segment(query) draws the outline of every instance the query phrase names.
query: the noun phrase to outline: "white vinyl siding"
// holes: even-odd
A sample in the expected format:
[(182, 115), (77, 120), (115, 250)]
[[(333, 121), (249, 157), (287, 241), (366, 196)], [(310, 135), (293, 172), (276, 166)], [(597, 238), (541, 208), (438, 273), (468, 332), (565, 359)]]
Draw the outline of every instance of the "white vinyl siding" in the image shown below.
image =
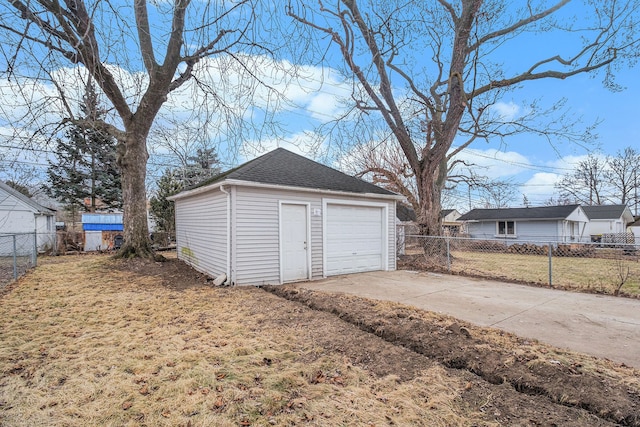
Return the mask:
[[(327, 194), (320, 192), (254, 187), (239, 185), (223, 185), (229, 195), (231, 216), (228, 222), (227, 217), (226, 195), (218, 189), (182, 198), (176, 200), (176, 232), (179, 257), (205, 273), (214, 276), (226, 271), (226, 226), (230, 225), (230, 270), (227, 274), (235, 285), (280, 284), (280, 226), (279, 209), (280, 203), (301, 203), (308, 205), (310, 226), (310, 258), (311, 280), (324, 278), (323, 263), (323, 198)], [(330, 195), (330, 199), (385, 204), (387, 215), (388, 249), (383, 253), (388, 256), (386, 268), (395, 270), (395, 200), (390, 200)]]
[(235, 229), (234, 260), (236, 279), (236, 284), (241, 285), (252, 284), (256, 285), (280, 283), (279, 236), (279, 201), (310, 203), (311, 253), (311, 278), (322, 278), (322, 235), (321, 196), (302, 192), (273, 190), (238, 186), (235, 190), (235, 213), (234, 217)]
[[(291, 202), (309, 203), (310, 217), (311, 279), (319, 279), (324, 277), (323, 266), (323, 209), (323, 194), (300, 191), (293, 191), (236, 186), (234, 190), (234, 209), (233, 222), (235, 226), (233, 252), (236, 285), (259, 285), (280, 283), (279, 232), (278, 206), (280, 201)], [(388, 223), (387, 227), (389, 247), (387, 251), (389, 269), (395, 269), (395, 201), (373, 200), (374, 203), (387, 203)], [(361, 202), (368, 199), (333, 196), (330, 199)]]
[(176, 200), (176, 236), (178, 257), (200, 271), (215, 277), (223, 273), (227, 274), (227, 195), (218, 190)]
[[(562, 220), (517, 220), (508, 222), (514, 222), (516, 235), (514, 236), (507, 234), (506, 237), (515, 242), (561, 242), (580, 241), (583, 231), (584, 223)], [(498, 221), (492, 220), (477, 222), (469, 222), (467, 225), (469, 235), (473, 238), (485, 238), (490, 239), (505, 236), (497, 234), (498, 228)]]
[(388, 238), (387, 245), (388, 245), (387, 254), (388, 258), (387, 269), (392, 271), (396, 270), (397, 250), (396, 231), (397, 233), (396, 220), (396, 201), (385, 202), (389, 204), (387, 211), (388, 212), (387, 225)]

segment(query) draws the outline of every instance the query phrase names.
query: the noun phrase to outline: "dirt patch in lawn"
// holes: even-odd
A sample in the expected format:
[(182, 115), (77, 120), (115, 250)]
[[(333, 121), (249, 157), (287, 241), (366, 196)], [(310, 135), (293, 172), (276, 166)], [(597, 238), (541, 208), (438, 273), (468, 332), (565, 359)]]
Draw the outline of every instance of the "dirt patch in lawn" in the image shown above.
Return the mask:
[(467, 371), (494, 385), (508, 385), (513, 392), (536, 396), (543, 396), (558, 405), (585, 409), (598, 417), (624, 425), (640, 426), (640, 391), (593, 369), (587, 357), (565, 355), (557, 359), (550, 348), (519, 339), (502, 332), (479, 327), (445, 316), (437, 316), (399, 304), (385, 303), (349, 295), (313, 291), (294, 286), (267, 286), (266, 290), (293, 301), (297, 301), (313, 309), (332, 314), (364, 331), (375, 335), (390, 343), (400, 346), (451, 368)]
[(21, 279), (0, 301), (0, 425), (152, 425), (165, 426), (376, 425), (552, 425), (575, 426), (638, 425), (640, 378), (638, 371), (591, 357), (564, 352), (493, 330), (476, 328), (451, 318), (398, 305), (335, 294), (324, 294), (287, 287), (273, 287), (269, 293), (257, 288), (214, 288), (207, 278), (174, 258), (161, 263), (88, 256), (52, 258)]
[(136, 258), (130, 259), (113, 260), (112, 264), (116, 268), (128, 271), (139, 276), (154, 279), (154, 284), (160, 284), (171, 289), (181, 291), (197, 288), (212, 284), (212, 278), (194, 269), (177, 259), (175, 252), (165, 252), (161, 254), (165, 261), (154, 261)]

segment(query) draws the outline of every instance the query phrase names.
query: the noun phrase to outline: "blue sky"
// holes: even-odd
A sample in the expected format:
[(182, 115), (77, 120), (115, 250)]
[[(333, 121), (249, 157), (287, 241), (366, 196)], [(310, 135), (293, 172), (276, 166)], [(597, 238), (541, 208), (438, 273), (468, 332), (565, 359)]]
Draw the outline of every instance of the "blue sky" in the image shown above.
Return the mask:
[[(227, 63), (225, 77), (233, 84), (222, 87), (221, 77), (206, 77), (211, 84), (219, 88), (218, 95), (228, 103), (234, 105), (234, 113), (258, 127), (242, 132), (226, 127), (223, 116), (218, 116), (206, 127), (198, 109), (207, 103), (189, 84), (172, 95), (156, 122), (156, 128), (165, 130), (164, 137), (152, 136), (148, 142), (152, 156), (149, 163), (150, 186), (166, 166), (180, 166), (162, 139), (173, 141), (185, 140), (189, 150), (197, 148), (195, 141), (201, 136), (217, 144), (224, 167), (231, 167), (278, 146), (284, 147), (335, 166), (333, 159), (317, 155), (332, 141), (316, 132), (317, 127), (345, 111), (338, 100), (349, 96), (352, 84), (337, 72), (338, 62), (309, 65), (309, 61), (296, 59), (290, 55), (286, 59), (275, 60), (253, 55), (247, 60), (271, 86), (277, 88), (284, 99), (276, 100), (266, 91), (256, 87), (256, 97), (251, 101), (234, 93), (232, 85), (240, 86), (246, 77)], [(618, 70), (616, 82), (625, 88), (619, 92), (611, 92), (603, 87), (602, 76), (579, 75), (566, 80), (544, 80), (525, 83), (522, 89), (508, 93), (496, 104), (505, 115), (525, 111), (528, 102), (538, 99), (549, 105), (565, 97), (572, 112), (586, 123), (601, 121), (596, 131), (599, 136), (595, 145), (571, 144), (555, 141), (551, 144), (536, 135), (519, 135), (504, 140), (476, 141), (463, 156), (474, 164), (482, 175), (512, 183), (519, 191), (514, 205), (520, 204), (524, 193), (533, 205), (542, 203), (554, 194), (553, 183), (589, 153), (612, 155), (628, 146), (640, 148), (640, 127), (634, 101), (640, 96), (640, 84), (636, 79), (640, 68)], [(524, 41), (502, 45), (499, 56), (507, 69), (520, 69), (530, 63), (532, 58), (547, 52), (550, 44), (562, 51), (572, 44), (570, 34), (555, 33), (553, 37), (525, 35)], [(7, 101), (0, 110), (0, 146), (16, 146), (16, 127), (19, 138), (27, 138), (30, 130), (25, 124), (23, 130), (18, 119), (20, 108)], [(50, 153), (45, 146), (40, 150), (5, 150), (4, 170), (0, 170), (3, 179), (12, 178), (13, 171), (8, 160), (12, 156), (24, 165), (31, 165), (39, 172), (44, 172)], [(145, 81), (135, 74), (135, 66), (127, 70), (117, 68), (121, 81), (131, 82), (130, 87)], [(70, 88), (77, 79), (77, 69), (55, 70)], [(287, 81), (283, 70), (298, 66), (305, 78)], [(467, 192), (461, 189), (459, 199), (454, 201), (462, 211), (468, 207)], [(278, 121), (278, 126), (258, 134), (261, 121)], [(0, 95), (6, 100), (13, 95), (4, 77)], [(54, 122), (58, 106), (53, 103), (47, 111), (48, 121)], [(214, 69), (223, 69), (222, 61), (216, 59), (207, 63)], [(578, 1), (565, 12), (581, 12)], [(53, 91), (52, 87), (44, 85), (41, 91)], [(193, 128), (193, 132), (185, 132), (185, 127)], [(473, 195), (474, 202), (478, 201), (477, 195)]]
[[(551, 142), (540, 136), (529, 134), (518, 135), (501, 140), (478, 140), (461, 156), (475, 164), (477, 172), (491, 178), (509, 182), (517, 188), (514, 205), (521, 205), (524, 194), (533, 205), (545, 203), (551, 196), (557, 196), (554, 184), (560, 177), (572, 171), (574, 167), (590, 153), (604, 156), (613, 155), (627, 147), (640, 148), (640, 128), (634, 103), (640, 94), (640, 84), (637, 79), (640, 66), (618, 69), (615, 81), (623, 88), (615, 93), (604, 87), (602, 71), (594, 75), (579, 75), (563, 80), (548, 79), (526, 82), (518, 89), (505, 95), (496, 105), (506, 115), (526, 111), (528, 103), (537, 100), (549, 106), (565, 98), (567, 108), (575, 121), (588, 125), (599, 122), (595, 129), (596, 141), (572, 143), (553, 138)], [(557, 53), (568, 56), (575, 44), (577, 35), (555, 31), (551, 34), (524, 34), (501, 45), (496, 54), (496, 60), (503, 63), (506, 71), (522, 71), (538, 60)], [(288, 135), (276, 144), (307, 154), (304, 148), (288, 144), (285, 140), (298, 141), (305, 131), (311, 132), (318, 121), (303, 120), (315, 112), (329, 110), (333, 99), (329, 92), (335, 90), (341, 79), (337, 78), (333, 82), (324, 85), (321, 90), (327, 95), (316, 94), (308, 104), (303, 104), (287, 124)], [(560, 22), (575, 13), (582, 20), (587, 12), (579, 1), (564, 8), (558, 18)], [(460, 188), (458, 201), (455, 196), (450, 202), (457, 203), (460, 209), (468, 209), (468, 194), (466, 188)], [(479, 195), (473, 194), (473, 204), (479, 203)], [(337, 63), (326, 64), (338, 67)], [(553, 123), (554, 115), (548, 119)]]
[[(636, 77), (640, 71), (637, 67), (620, 71), (617, 80), (625, 88), (619, 92), (613, 92), (603, 87), (601, 80), (584, 75), (561, 81), (550, 80), (530, 83), (511, 97), (502, 101), (518, 107), (524, 98), (540, 97), (548, 102), (561, 98), (567, 98), (567, 106), (586, 123), (600, 122), (596, 129), (597, 139), (591, 144), (578, 144), (562, 142), (550, 143), (542, 138), (532, 135), (521, 135), (506, 139), (506, 145), (499, 141), (486, 142), (482, 141), (473, 145), (469, 151), (471, 159), (491, 168), (487, 172), (490, 176), (511, 182), (519, 187), (519, 192), (526, 195), (531, 203), (536, 204), (542, 203), (554, 194), (553, 182), (563, 175), (568, 173), (590, 153), (602, 155), (613, 155), (627, 147), (640, 148), (640, 123), (634, 101), (640, 96), (640, 84)], [(523, 197), (519, 197), (516, 202), (520, 202)]]

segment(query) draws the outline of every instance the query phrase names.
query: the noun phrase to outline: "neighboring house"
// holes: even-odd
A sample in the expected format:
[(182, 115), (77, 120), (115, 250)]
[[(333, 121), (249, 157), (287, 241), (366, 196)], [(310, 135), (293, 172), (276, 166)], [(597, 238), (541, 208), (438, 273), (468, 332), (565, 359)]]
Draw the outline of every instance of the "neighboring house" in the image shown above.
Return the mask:
[[(402, 203), (398, 203), (396, 206), (396, 211), (397, 223), (402, 226), (406, 234), (418, 234), (418, 229), (416, 223), (416, 214), (412, 208)], [(443, 209), (441, 213), (443, 233), (446, 235), (457, 235), (463, 223), (457, 219), (462, 215), (455, 209)]]
[(634, 222), (631, 223), (627, 225), (627, 231), (633, 234), (634, 235), (635, 245), (640, 245), (640, 217), (636, 217)]
[(406, 240), (406, 236), (418, 234), (418, 228), (416, 224), (416, 217), (415, 212), (411, 207), (399, 202), (396, 205), (396, 250), (397, 256), (405, 255)]
[[(396, 221), (397, 227), (396, 244), (397, 256), (405, 255), (407, 240), (406, 236), (418, 235), (420, 232), (416, 222), (416, 216), (414, 210), (410, 207), (399, 202), (396, 206)], [(463, 224), (458, 219), (461, 215), (457, 210), (452, 209), (441, 210), (442, 226), (443, 235), (448, 236), (457, 236), (461, 231)]]
[(204, 273), (221, 278), (225, 275), (228, 285), (263, 285), (317, 279), (328, 276), (367, 271), (395, 269), (395, 205), (401, 196), (283, 149), (279, 148), (264, 155), (169, 198), (175, 202), (177, 251), (178, 257)]
[(625, 205), (604, 205), (600, 206), (583, 206), (583, 209), (589, 219), (586, 234), (594, 237), (606, 234), (621, 234), (627, 232), (627, 224), (634, 223), (634, 217), (630, 209)]
[(587, 224), (589, 220), (581, 205), (566, 205), (562, 206), (529, 207), (523, 208), (474, 209), (457, 219), (464, 222), (470, 237), (491, 239), (495, 238), (512, 239), (516, 241), (561, 242), (572, 242), (589, 241), (590, 237), (586, 231)]
[(444, 235), (453, 236), (458, 235), (461, 231), (463, 223), (459, 219), (462, 215), (455, 209), (447, 209), (441, 211), (442, 224), (443, 230)]
[[(55, 210), (43, 206), (36, 202), (32, 199), (0, 181), (0, 234), (36, 233), (36, 239), (38, 251), (45, 251), (53, 248), (55, 240)], [(30, 248), (34, 248), (32, 242)], [(32, 238), (28, 241), (33, 242)]]
[(82, 227), (84, 234), (84, 252), (116, 249), (120, 247), (123, 241), (123, 213), (82, 213)]

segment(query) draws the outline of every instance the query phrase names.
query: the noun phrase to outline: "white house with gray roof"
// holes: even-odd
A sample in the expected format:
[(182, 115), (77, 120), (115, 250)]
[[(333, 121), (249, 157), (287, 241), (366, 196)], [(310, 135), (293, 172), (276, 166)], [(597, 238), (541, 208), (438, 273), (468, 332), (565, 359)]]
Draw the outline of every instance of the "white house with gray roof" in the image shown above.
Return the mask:
[(318, 279), (329, 276), (368, 271), (395, 269), (395, 205), (401, 196), (283, 149), (279, 148), (264, 155), (169, 198), (175, 202), (177, 256), (198, 270), (215, 277), (226, 275), (228, 285), (264, 285)]
[[(38, 250), (42, 251), (53, 248), (55, 240), (55, 210), (43, 206), (1, 181), (0, 182), (0, 235), (15, 234), (23, 234), (25, 238), (19, 240), (24, 241), (23, 245), (31, 245), (24, 250), (30, 251), (33, 246), (33, 237), (27, 237), (25, 233), (36, 233)], [(3, 254), (13, 249), (0, 248)]]
[(582, 206), (589, 219), (587, 227), (588, 235), (619, 234), (627, 232), (627, 224), (634, 223), (634, 217), (630, 209), (625, 205), (603, 205), (599, 206)]
[(457, 219), (465, 223), (467, 231), (470, 237), (477, 238), (493, 239), (498, 238), (516, 241), (539, 242), (560, 242), (565, 243), (589, 241), (590, 237), (588, 233), (587, 226), (589, 219), (580, 205), (565, 205), (561, 206), (528, 207), (522, 208), (474, 209)]

